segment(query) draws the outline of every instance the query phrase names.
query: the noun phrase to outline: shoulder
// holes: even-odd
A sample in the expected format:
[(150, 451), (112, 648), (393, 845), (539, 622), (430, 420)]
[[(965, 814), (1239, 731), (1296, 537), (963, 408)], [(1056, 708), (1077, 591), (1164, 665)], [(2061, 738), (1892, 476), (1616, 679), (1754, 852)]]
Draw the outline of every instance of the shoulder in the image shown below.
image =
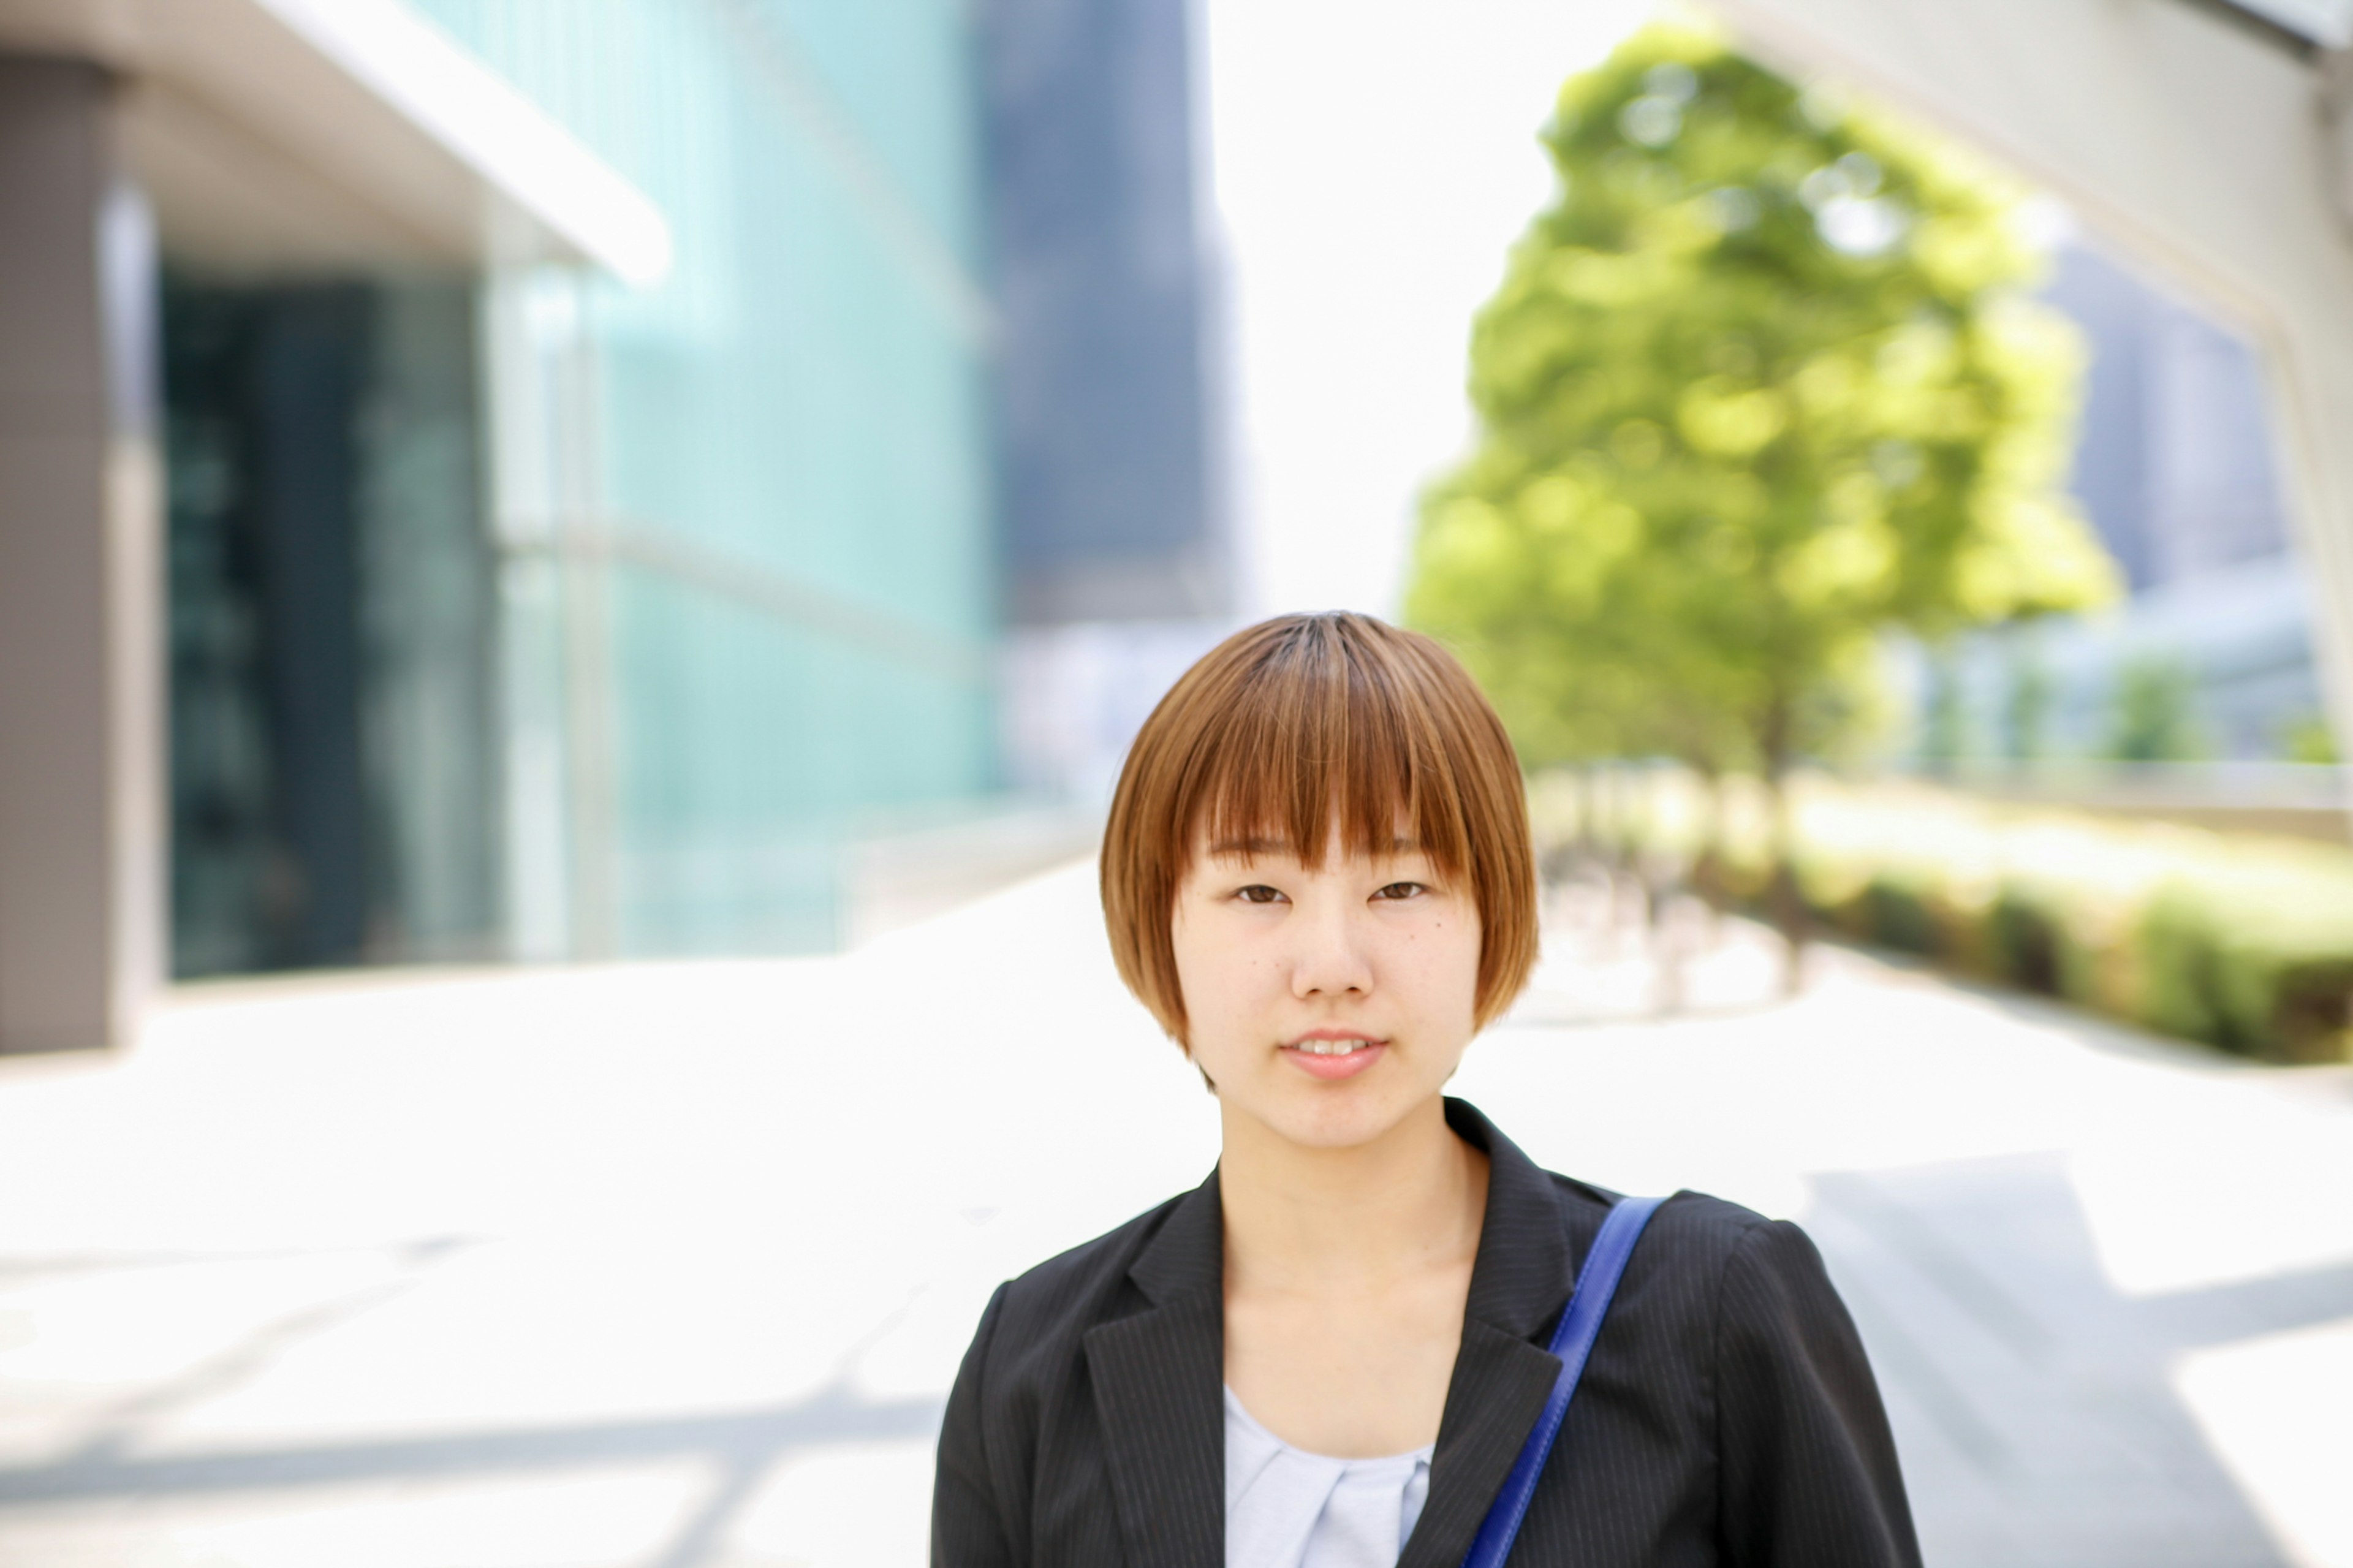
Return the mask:
[(1703, 1193), (1682, 1190), (1662, 1203), (1648, 1227), (1658, 1244), (1691, 1259), (1724, 1269), (1761, 1245), (1769, 1247), (1776, 1233), (1803, 1236), (1790, 1222), (1777, 1221), (1740, 1205)]
[(1025, 1271), (1003, 1286), (1001, 1313), (1007, 1328), (1026, 1337), (1058, 1326), (1084, 1327), (1114, 1313), (1119, 1299), (1134, 1289), (1127, 1278), (1134, 1264), (1163, 1231), (1172, 1215), (1194, 1194), (1185, 1194), (1163, 1203), (1097, 1237), (1072, 1247)]
[[(1706, 1194), (1683, 1190), (1667, 1198), (1652, 1215), (1629, 1264), (1628, 1284), (1640, 1281), (1694, 1317), (1735, 1322), (1783, 1313), (1801, 1301), (1834, 1298), (1818, 1251), (1799, 1226)], [(1580, 1260), (1618, 1194), (1553, 1173), (1552, 1180)]]
[(1636, 1264), (1647, 1265), (1651, 1295), (1682, 1319), (1692, 1352), (1705, 1344), (1708, 1358), (1727, 1376), (1745, 1371), (1774, 1382), (1861, 1363), (1862, 1351), (1852, 1319), (1812, 1240), (1800, 1226), (1706, 1194), (1680, 1191), (1659, 1207), (1636, 1250)]
[[(1621, 1276), (1610, 1316), (1619, 1348), (1644, 1366), (1654, 1385), (1662, 1377), (1703, 1405), (1718, 1403), (1746, 1426), (1772, 1426), (1774, 1410), (1792, 1410), (1823, 1398), (1858, 1413), (1876, 1408), (1864, 1354), (1852, 1319), (1811, 1240), (1799, 1226), (1704, 1194), (1682, 1190), (1662, 1203), (1644, 1229)], [(1575, 1257), (1580, 1265), (1617, 1194), (1556, 1175), (1554, 1183)]]
[[(1683, 1264), (1721, 1268), (1763, 1236), (1777, 1230), (1800, 1234), (1789, 1222), (1778, 1222), (1743, 1205), (1686, 1188), (1663, 1200), (1645, 1227), (1638, 1254), (1669, 1254)], [(1610, 1209), (1622, 1198), (1616, 1191), (1546, 1171), (1577, 1251), (1581, 1255)]]

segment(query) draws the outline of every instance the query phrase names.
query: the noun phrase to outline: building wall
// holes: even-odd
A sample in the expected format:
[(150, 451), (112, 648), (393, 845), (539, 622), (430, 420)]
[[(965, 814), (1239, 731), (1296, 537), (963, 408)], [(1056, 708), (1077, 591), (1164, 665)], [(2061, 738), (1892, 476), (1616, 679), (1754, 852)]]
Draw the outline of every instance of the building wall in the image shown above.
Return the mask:
[(997, 590), (985, 361), (997, 323), (980, 281), (976, 121), (965, 18), (952, 0), (414, 0), (417, 7), (539, 102), (663, 208), (677, 240), (674, 269), (654, 288), (527, 272), (494, 279), (486, 292), (496, 474), (492, 510), (510, 647), (506, 702), (510, 895), (524, 954), (684, 952), (819, 946), (835, 937), (841, 846), (892, 811), (973, 798), (997, 782), (990, 687)]
[(2046, 297), (2085, 328), (2093, 350), (2074, 479), (2076, 493), (2126, 573), (2130, 596), (2117, 613), (2032, 639), (2054, 685), (2053, 742), (2081, 752), (2109, 744), (2118, 685), (2132, 669), (2177, 671), (2193, 710), (2188, 719), (2201, 748), (2229, 757), (2275, 755), (2292, 726), (2318, 721), (2322, 710), (2305, 571), (2293, 554), (2262, 367), (2254, 350), (2221, 323), (2143, 279), (2096, 247), (2078, 242), (2063, 248)]
[(983, 0), (978, 8), (992, 272), (1007, 326), (999, 362), (1003, 504), (1009, 605), (1015, 620), (1029, 626), (1223, 616), (1229, 607), (1232, 574), (1213, 486), (1204, 326), (1209, 284), (1198, 209), (1188, 0)]
[(1101, 809), (1143, 717), (1188, 665), (1230, 629), (1238, 584), (1216, 447), (1215, 264), (1203, 223), (1204, 183), (1198, 160), (1196, 7), (1189, 0), (976, 0), (990, 266), (1005, 326), (997, 358), (1004, 597), (1011, 623), (1002, 660), (1003, 752), (1008, 783), (1027, 794)]
[(2082, 324), (2094, 345), (2074, 479), (2076, 492), (2137, 592), (2286, 551), (2288, 534), (2267, 419), (2261, 368), (2251, 347), (2211, 320), (2144, 282), (2097, 249), (2077, 243), (2062, 250), (2045, 298)]

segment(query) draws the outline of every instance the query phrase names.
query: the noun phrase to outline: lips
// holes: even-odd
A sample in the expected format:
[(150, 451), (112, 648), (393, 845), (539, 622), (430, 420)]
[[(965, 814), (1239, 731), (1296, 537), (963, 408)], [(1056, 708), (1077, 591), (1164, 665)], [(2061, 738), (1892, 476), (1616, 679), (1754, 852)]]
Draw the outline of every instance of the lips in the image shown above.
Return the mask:
[(1281, 1047), (1285, 1058), (1303, 1071), (1321, 1080), (1333, 1081), (1351, 1078), (1369, 1068), (1387, 1050), (1386, 1043), (1361, 1037), (1310, 1037), (1289, 1043)]

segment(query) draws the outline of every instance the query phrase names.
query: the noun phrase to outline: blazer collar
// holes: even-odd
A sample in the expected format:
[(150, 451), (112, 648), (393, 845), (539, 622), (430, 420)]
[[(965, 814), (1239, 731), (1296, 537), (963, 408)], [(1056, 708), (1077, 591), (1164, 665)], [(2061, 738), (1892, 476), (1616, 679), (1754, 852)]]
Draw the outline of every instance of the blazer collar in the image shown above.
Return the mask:
[[(1138, 1568), (1222, 1568), (1224, 1553), (1223, 1377), (1223, 1224), (1219, 1178), (1215, 1173), (1178, 1202), (1127, 1271), (1148, 1308), (1091, 1329), (1083, 1340), (1128, 1559)], [(1570, 1294), (1574, 1267), (1565, 1215), (1554, 1182), (1466, 1101), (1446, 1100), (1449, 1127), (1490, 1157), (1489, 1187), (1460, 1345), (1433, 1456), (1429, 1500), (1398, 1568), (1454, 1568), (1461, 1561), (1553, 1386), (1561, 1363), (1535, 1342), (1549, 1330)]]
[(1489, 1188), (1465, 1314), (1517, 1338), (1528, 1339), (1549, 1328), (1567, 1300), (1573, 1284), (1572, 1258), (1556, 1184), (1466, 1100), (1450, 1098), (1444, 1101), (1448, 1125), (1463, 1140), (1490, 1156)]
[[(1569, 1296), (1572, 1263), (1564, 1215), (1553, 1176), (1538, 1167), (1470, 1102), (1450, 1097), (1443, 1101), (1448, 1127), (1490, 1159), (1489, 1188), (1465, 1313), (1520, 1339), (1532, 1337), (1550, 1326)], [(1129, 1268), (1129, 1277), (1156, 1307), (1198, 1291), (1223, 1292), (1223, 1228), (1219, 1175), (1215, 1169), (1200, 1186), (1181, 1197)]]
[(1219, 1173), (1215, 1168), (1198, 1188), (1176, 1201), (1167, 1217), (1129, 1267), (1128, 1276), (1155, 1306), (1166, 1306), (1193, 1293), (1206, 1291), (1223, 1297), (1223, 1224)]
[(1562, 1205), (1554, 1182), (1468, 1102), (1450, 1098), (1444, 1104), (1450, 1128), (1490, 1157), (1488, 1196), (1466, 1304), (1462, 1337), (1444, 1404), (1424, 1512), (1399, 1558), (1398, 1568), (1455, 1568), (1462, 1560), (1556, 1383), (1562, 1363), (1539, 1343), (1564, 1309), (1572, 1287), (1574, 1267)]

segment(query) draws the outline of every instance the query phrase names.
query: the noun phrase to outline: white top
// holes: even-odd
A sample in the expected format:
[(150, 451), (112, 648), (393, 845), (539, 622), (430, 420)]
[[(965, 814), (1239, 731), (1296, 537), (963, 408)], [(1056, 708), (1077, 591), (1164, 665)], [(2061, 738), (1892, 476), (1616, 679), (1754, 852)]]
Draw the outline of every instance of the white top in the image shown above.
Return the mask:
[(1259, 1425), (1229, 1387), (1225, 1389), (1226, 1568), (1393, 1568), (1427, 1500), (1431, 1446), (1386, 1458), (1344, 1459), (1311, 1454), (1285, 1443)]

